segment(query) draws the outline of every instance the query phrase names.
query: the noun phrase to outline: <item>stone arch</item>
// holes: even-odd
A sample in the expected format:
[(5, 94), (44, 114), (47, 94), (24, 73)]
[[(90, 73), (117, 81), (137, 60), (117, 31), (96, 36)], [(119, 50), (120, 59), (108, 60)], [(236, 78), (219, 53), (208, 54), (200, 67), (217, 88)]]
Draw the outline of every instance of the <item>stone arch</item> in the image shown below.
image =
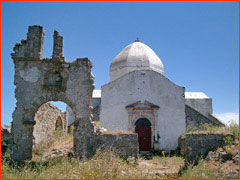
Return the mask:
[[(94, 78), (91, 74), (91, 63), (87, 58), (81, 59), (71, 62), (60, 61), (51, 59), (38, 59), (30, 57), (26, 57), (22, 58), (18, 57), (13, 57), (15, 65), (15, 86), (16, 84), (15, 96), (17, 101), (16, 108), (13, 114), (12, 133), (12, 142), (8, 148), (8, 152), (14, 160), (20, 161), (21, 160), (32, 159), (33, 133), (33, 127), (35, 123), (34, 118), (35, 114), (40, 106), (45, 103), (51, 101), (61, 101), (69, 105), (72, 109), (75, 116), (74, 129), (74, 151), (75, 155), (81, 158), (91, 156), (91, 148), (93, 148), (93, 143), (94, 129), (91, 120), (91, 112), (90, 108), (92, 95)], [(48, 74), (46, 73), (53, 69), (61, 69), (61, 72), (67, 72), (68, 75), (64, 78), (65, 88), (53, 87), (47, 87), (44, 80)]]

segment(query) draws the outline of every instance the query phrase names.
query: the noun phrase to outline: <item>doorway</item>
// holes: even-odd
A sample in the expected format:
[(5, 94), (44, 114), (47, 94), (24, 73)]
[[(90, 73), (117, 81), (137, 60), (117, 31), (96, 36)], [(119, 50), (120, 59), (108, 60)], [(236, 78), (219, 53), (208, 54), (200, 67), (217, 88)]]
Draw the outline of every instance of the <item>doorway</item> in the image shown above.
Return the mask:
[(150, 151), (151, 149), (151, 123), (148, 119), (144, 118), (141, 118), (137, 120), (135, 124), (136, 128), (135, 126), (135, 131), (138, 135), (139, 151)]

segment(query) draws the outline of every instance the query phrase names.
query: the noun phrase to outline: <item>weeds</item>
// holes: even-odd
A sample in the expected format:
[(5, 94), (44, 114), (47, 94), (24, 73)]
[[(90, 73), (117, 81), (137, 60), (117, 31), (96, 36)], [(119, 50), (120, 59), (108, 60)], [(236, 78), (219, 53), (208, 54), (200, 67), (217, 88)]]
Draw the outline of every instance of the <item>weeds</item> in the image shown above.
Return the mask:
[(74, 158), (70, 159), (65, 158), (61, 157), (53, 159), (48, 161), (43, 162), (35, 162), (25, 161), (21, 164), (14, 162), (10, 164), (9, 157), (6, 156), (2, 158), (2, 163), (1, 170), (3, 179), (11, 179), (15, 178), (26, 179), (33, 179), (37, 178), (44, 179), (66, 179), (80, 179), (84, 178), (91, 179), (109, 179), (136, 178), (158, 178), (153, 174), (145, 173), (137, 166), (133, 164), (130, 164), (123, 160), (115, 152), (110, 151), (102, 153), (98, 152), (91, 160), (79, 160)]

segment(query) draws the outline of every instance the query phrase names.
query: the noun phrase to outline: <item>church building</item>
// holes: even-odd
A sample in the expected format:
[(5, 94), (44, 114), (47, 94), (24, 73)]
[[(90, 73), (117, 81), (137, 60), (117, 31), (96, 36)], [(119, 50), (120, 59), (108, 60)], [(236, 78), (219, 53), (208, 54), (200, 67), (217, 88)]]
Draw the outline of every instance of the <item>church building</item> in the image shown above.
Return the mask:
[[(201, 126), (201, 124), (207, 123), (219, 126), (225, 125), (212, 115), (212, 99), (201, 92), (185, 92), (185, 88), (174, 83), (164, 76), (164, 67), (162, 62), (155, 52), (148, 46), (138, 40), (137, 40), (126, 47), (115, 57), (110, 66), (110, 82), (102, 86), (100, 90), (94, 90), (92, 102), (93, 110), (93, 121), (100, 121), (101, 126), (107, 129), (107, 131), (119, 131), (136, 132), (138, 135), (139, 151), (148, 151), (152, 149), (164, 149), (168, 151), (176, 149), (178, 145), (178, 140), (180, 136), (186, 132), (187, 126)], [(71, 116), (71, 111), (68, 107), (69, 117), (69, 126), (73, 123), (74, 116)]]

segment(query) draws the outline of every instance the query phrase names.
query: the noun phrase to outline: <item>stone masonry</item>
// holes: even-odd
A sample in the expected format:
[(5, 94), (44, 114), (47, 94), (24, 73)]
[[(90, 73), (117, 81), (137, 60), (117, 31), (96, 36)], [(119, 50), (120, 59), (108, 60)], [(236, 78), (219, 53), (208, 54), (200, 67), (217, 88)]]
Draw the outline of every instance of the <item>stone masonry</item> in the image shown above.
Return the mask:
[(38, 144), (43, 141), (46, 141), (47, 139), (52, 137), (57, 130), (59, 131), (59, 130), (64, 132), (67, 133), (67, 113), (62, 111), (53, 105), (49, 103), (45, 103), (38, 109), (35, 115), (34, 119), (36, 122), (36, 124), (34, 126), (33, 137), (34, 135), (34, 144)]
[(60, 59), (64, 60), (63, 50), (64, 42), (63, 37), (59, 35), (58, 31), (55, 30), (54, 32), (53, 39), (54, 37), (53, 47), (53, 51), (52, 58), (55, 59)]
[(212, 118), (211, 120), (210, 117), (207, 117), (200, 113), (194, 109), (187, 105), (185, 105), (186, 124), (187, 127), (200, 127), (204, 124), (210, 124), (214, 126), (223, 126), (223, 125), (220, 121), (216, 120), (212, 119), (214, 118), (212, 115), (210, 115)]
[(12, 54), (12, 58), (23, 57), (42, 58), (43, 48), (44, 35), (45, 35), (44, 29), (40, 26), (29, 26), (27, 36), (27, 40), (21, 40), (21, 43), (16, 44), (13, 50), (14, 50), (15, 53)]
[(181, 153), (185, 156), (186, 160), (192, 162), (196, 162), (200, 155), (201, 156), (206, 157), (209, 151), (213, 151), (217, 149), (218, 147), (222, 147), (225, 143), (224, 139), (230, 136), (233, 140), (233, 135), (231, 134), (217, 134), (211, 133), (213, 134), (205, 133), (188, 133), (185, 135), (180, 137), (179, 140), (179, 146), (181, 150)]
[[(32, 150), (34, 139), (34, 132), (39, 132), (37, 121), (40, 121), (35, 116), (40, 106), (50, 101), (61, 101), (67, 104), (73, 110), (74, 118), (74, 154), (79, 158), (88, 158), (92, 156), (99, 147), (113, 145), (117, 149), (124, 152), (122, 156), (136, 156), (138, 144), (136, 134), (125, 135), (124, 137), (111, 135), (102, 135), (94, 131), (94, 126), (92, 122), (91, 108), (92, 94), (94, 87), (94, 77), (91, 73), (92, 64), (88, 58), (79, 58), (75, 61), (66, 63), (63, 54), (63, 39), (55, 30), (54, 37), (53, 57), (50, 59), (42, 58), (44, 33), (44, 29), (40, 26), (30, 26), (27, 35), (27, 40), (22, 40), (20, 44), (16, 44), (11, 55), (15, 66), (15, 70), (14, 83), (16, 87), (15, 92), (15, 97), (17, 101), (16, 107), (13, 116), (12, 128), (10, 142), (7, 151), (15, 161), (20, 161), (32, 158)], [(124, 146), (123, 140), (127, 141)], [(123, 147), (128, 149), (123, 151)]]
[(90, 119), (91, 115), (90, 109), (94, 78), (91, 74), (92, 63), (86, 58), (80, 58), (73, 62), (66, 62), (59, 59), (43, 59), (42, 57), (44, 33), (44, 29), (40, 26), (30, 26), (27, 35), (27, 39), (18, 44), (14, 48), (14, 53), (11, 54), (15, 65), (15, 76), (14, 83), (16, 86), (15, 93), (15, 97), (17, 101), (17, 106), (13, 114), (12, 133), (11, 143), (8, 148), (8, 152), (12, 158), (18, 161), (27, 159), (31, 159), (32, 155), (33, 137), (33, 128), (36, 123), (34, 119), (35, 114), (40, 106), (50, 101), (61, 101), (66, 103), (72, 108), (75, 115), (74, 132), (74, 150), (77, 157), (88, 156), (87, 149), (87, 145), (93, 134), (93, 126)]
[(137, 134), (133, 133), (124, 133), (116, 134), (112, 133), (114, 134), (103, 134), (97, 138), (96, 142), (95, 149), (104, 147), (104, 150), (111, 149), (116, 151), (122, 158), (126, 159), (129, 157), (133, 157), (136, 159), (138, 156), (138, 139)]

